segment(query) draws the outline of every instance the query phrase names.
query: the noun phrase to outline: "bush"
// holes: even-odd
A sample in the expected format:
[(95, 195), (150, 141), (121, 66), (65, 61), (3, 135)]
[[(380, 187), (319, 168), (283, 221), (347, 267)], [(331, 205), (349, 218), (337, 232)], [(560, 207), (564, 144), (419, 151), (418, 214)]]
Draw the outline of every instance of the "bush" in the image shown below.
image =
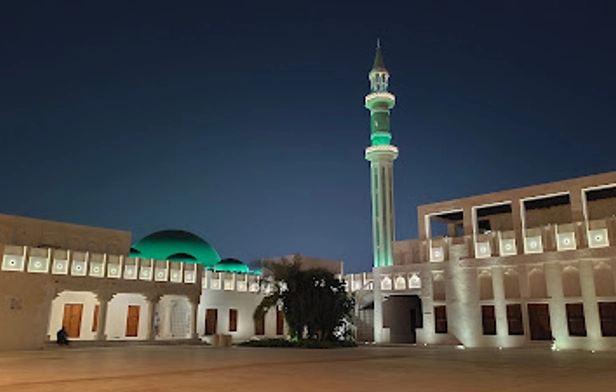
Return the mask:
[(346, 340), (334, 341), (320, 341), (312, 339), (307, 339), (299, 341), (292, 341), (279, 338), (274, 339), (268, 339), (252, 340), (240, 343), (239, 346), (248, 347), (263, 347), (286, 348), (296, 348), (319, 349), (328, 349), (350, 347), (356, 347), (357, 345), (355, 342)]

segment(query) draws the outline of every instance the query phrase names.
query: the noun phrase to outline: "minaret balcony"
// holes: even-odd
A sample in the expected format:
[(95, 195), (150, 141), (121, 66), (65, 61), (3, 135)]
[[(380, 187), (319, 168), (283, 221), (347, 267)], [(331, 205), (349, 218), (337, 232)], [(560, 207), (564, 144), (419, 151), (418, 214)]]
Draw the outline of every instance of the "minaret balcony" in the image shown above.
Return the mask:
[(386, 103), (390, 109), (394, 107), (395, 103), (395, 96), (388, 92), (375, 92), (368, 94), (365, 98), (365, 107), (369, 108), (375, 104), (380, 103)]
[(372, 160), (373, 157), (389, 156), (393, 159), (396, 159), (398, 155), (398, 148), (394, 146), (390, 145), (375, 145), (365, 149), (365, 158), (368, 160)]

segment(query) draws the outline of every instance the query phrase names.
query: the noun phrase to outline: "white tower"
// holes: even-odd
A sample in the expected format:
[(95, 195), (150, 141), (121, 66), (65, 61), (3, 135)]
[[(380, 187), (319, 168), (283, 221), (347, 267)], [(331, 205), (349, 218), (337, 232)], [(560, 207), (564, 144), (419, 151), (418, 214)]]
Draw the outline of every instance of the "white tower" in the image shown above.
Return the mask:
[[(388, 92), (388, 86), (389, 74), (384, 65), (380, 46), (378, 42), (373, 67), (369, 74), (371, 91), (365, 98), (365, 107), (370, 110), (371, 118), (371, 146), (365, 149), (365, 157), (371, 164), (371, 185), (372, 207), (374, 267), (383, 267), (393, 265), (392, 242), (394, 238), (393, 164), (398, 155), (398, 149), (391, 144), (390, 121), (390, 110), (395, 106), (395, 96)], [(375, 285), (380, 284), (375, 280)]]

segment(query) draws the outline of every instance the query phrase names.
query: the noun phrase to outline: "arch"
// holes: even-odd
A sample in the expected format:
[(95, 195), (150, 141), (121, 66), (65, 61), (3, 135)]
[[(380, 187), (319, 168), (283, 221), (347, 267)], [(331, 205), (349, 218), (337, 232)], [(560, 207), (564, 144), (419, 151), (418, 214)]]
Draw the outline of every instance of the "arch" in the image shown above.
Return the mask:
[(581, 287), (580, 283), (579, 270), (575, 267), (570, 265), (563, 268), (562, 275), (563, 293), (565, 297), (581, 297)]
[(614, 274), (612, 269), (610, 265), (602, 261), (595, 264), (594, 269), (594, 280), (596, 296), (601, 297), (608, 296), (612, 296), (616, 295), (615, 292)]
[(409, 288), (412, 289), (420, 289), (421, 287), (421, 278), (416, 274), (412, 274), (412, 275), (409, 279)]
[(520, 293), (519, 274), (514, 270), (510, 269), (505, 272), (504, 277), (505, 299), (516, 299), (521, 297)]
[(382, 278), (381, 283), (381, 290), (391, 290), (392, 288), (392, 279), (388, 276), (386, 276)]
[(481, 270), (478, 277), (479, 281), (479, 294), (480, 300), (489, 300), (494, 298), (493, 291), (493, 284), (492, 275), (489, 270)]
[(155, 326), (156, 335), (161, 339), (181, 339), (190, 338), (192, 313), (192, 305), (187, 297), (175, 295), (164, 295), (160, 300), (156, 308)]
[(99, 302), (95, 294), (89, 291), (71, 291), (67, 290), (60, 293), (51, 303), (48, 327), (48, 336), (51, 341), (56, 340), (56, 332), (64, 326), (68, 333), (69, 339), (74, 340), (96, 340), (96, 328), (97, 308)]
[(533, 298), (547, 298), (547, 290), (545, 278), (543, 270), (539, 267), (535, 267), (529, 272), (528, 277), (530, 296)]
[(394, 286), (395, 290), (405, 290), (406, 288), (406, 279), (402, 276), (397, 276), (395, 280), (395, 282)]
[(149, 324), (151, 308), (144, 295), (136, 293), (117, 293), (108, 304), (107, 323), (105, 332), (107, 336), (107, 340), (145, 340), (149, 331), (150, 326)]

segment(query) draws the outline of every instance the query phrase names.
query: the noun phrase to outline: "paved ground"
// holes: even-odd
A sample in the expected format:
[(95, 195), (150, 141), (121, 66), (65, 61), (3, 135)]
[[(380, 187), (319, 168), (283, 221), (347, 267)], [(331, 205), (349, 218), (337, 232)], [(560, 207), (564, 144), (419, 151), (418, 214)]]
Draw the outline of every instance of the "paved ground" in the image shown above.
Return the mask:
[(370, 392), (391, 391), (496, 391), (500, 392), (517, 391), (616, 391), (616, 353), (556, 352), (545, 350), (461, 350), (453, 348), (375, 347), (362, 347), (353, 349), (317, 350), (244, 348), (220, 349), (200, 346), (127, 346), (108, 348), (73, 348), (26, 352), (0, 353), (0, 392), (41, 391), (117, 391), (216, 391), (268, 392), (287, 391), (297, 392), (336, 391)]

